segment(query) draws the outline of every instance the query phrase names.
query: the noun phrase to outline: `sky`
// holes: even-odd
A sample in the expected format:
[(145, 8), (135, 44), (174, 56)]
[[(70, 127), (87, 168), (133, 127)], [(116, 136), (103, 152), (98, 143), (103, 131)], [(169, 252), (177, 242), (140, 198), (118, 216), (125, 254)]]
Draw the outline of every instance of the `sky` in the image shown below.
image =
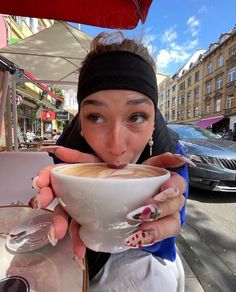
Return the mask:
[[(194, 52), (198, 50), (207, 49), (211, 43), (218, 42), (221, 33), (230, 31), (236, 24), (236, 0), (168, 0), (153, 0), (146, 21), (144, 25), (139, 24), (135, 29), (128, 31), (124, 31), (125, 35), (132, 38), (139, 39), (142, 35), (142, 41), (144, 45), (148, 47), (150, 53), (156, 61), (158, 70), (165, 74), (172, 75), (178, 71), (189, 59)], [(101, 31), (109, 31), (108, 29), (100, 28), (84, 25), (80, 25), (80, 29), (93, 37)]]

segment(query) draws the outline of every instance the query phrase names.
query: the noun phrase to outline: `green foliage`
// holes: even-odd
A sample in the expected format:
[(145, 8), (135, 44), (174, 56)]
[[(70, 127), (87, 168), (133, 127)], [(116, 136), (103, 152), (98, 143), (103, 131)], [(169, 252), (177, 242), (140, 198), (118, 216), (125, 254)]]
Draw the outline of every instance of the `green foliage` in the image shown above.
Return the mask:
[(64, 99), (64, 97), (63, 93), (61, 89), (55, 87), (51, 87), (51, 91), (52, 91), (59, 96)]

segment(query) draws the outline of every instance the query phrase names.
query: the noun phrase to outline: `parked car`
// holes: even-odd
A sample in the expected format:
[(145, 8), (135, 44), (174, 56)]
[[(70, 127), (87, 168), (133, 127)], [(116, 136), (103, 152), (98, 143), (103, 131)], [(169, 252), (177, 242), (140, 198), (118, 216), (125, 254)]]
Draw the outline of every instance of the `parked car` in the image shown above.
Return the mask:
[(225, 140), (209, 131), (205, 129), (196, 126), (184, 124), (169, 124), (168, 127), (178, 133), (180, 142), (184, 147), (187, 155), (196, 165), (197, 167), (189, 166), (190, 184), (191, 186), (214, 191), (219, 191), (236, 192), (236, 143), (231, 141)]
[(221, 137), (223, 139), (234, 141), (236, 141), (236, 132), (229, 131), (227, 132), (222, 134)]

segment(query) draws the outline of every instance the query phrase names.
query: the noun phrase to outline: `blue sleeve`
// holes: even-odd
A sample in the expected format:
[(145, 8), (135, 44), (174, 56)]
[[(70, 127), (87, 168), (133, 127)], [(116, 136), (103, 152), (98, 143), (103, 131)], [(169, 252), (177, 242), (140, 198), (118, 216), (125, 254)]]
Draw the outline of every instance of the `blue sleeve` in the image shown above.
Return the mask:
[[(143, 251), (144, 250), (151, 253), (156, 256), (172, 261), (176, 260), (176, 250), (175, 243), (176, 237), (171, 237), (156, 243), (148, 247), (143, 248)], [(189, 184), (188, 167), (186, 162), (185, 165), (181, 168), (174, 171), (183, 177), (184, 177), (187, 183), (187, 186), (186, 191), (184, 194), (185, 197), (188, 198), (189, 191), (189, 187), (188, 182)], [(176, 146), (176, 154), (180, 154), (185, 156), (185, 153), (182, 145), (178, 142)], [(183, 225), (185, 221), (185, 211), (186, 205), (181, 209), (180, 213), (181, 225)]]

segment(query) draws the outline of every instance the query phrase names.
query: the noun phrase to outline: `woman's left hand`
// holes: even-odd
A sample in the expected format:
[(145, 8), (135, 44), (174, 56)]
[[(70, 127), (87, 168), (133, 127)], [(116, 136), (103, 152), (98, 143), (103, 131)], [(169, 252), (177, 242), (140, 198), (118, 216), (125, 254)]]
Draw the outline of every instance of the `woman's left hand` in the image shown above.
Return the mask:
[[(137, 231), (127, 238), (125, 242), (126, 245), (132, 248), (139, 248), (151, 245), (166, 238), (172, 237), (177, 235), (181, 227), (180, 215), (180, 211), (186, 203), (186, 199), (183, 194), (186, 189), (186, 183), (185, 179), (176, 173), (171, 172), (171, 178), (162, 185), (159, 193), (153, 198), (148, 200), (145, 205), (131, 212), (127, 216), (128, 219), (142, 223)], [(144, 164), (154, 166), (166, 168), (176, 168), (180, 167), (186, 163), (193, 164), (190, 160), (183, 156), (177, 154), (173, 154), (168, 152), (155, 157), (153, 157), (145, 161)]]

